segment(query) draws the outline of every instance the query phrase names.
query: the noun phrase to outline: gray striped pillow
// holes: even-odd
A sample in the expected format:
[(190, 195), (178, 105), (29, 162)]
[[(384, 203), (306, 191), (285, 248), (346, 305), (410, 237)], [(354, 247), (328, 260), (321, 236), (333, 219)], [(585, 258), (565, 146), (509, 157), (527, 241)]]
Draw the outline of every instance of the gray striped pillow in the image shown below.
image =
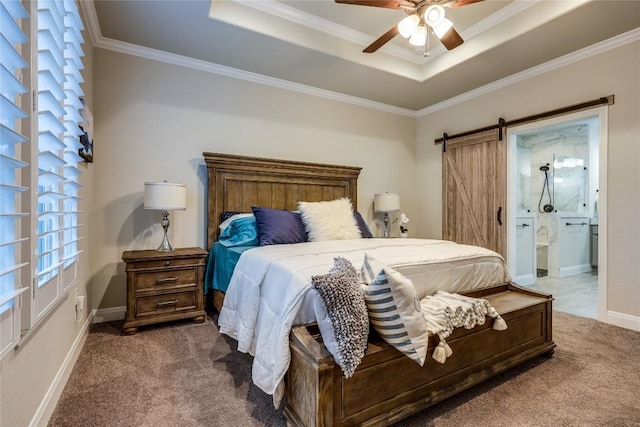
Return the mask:
[(425, 362), (428, 344), (428, 333), (425, 320), (422, 315), (414, 286), (411, 280), (367, 254), (365, 254), (365, 258), (361, 273), (361, 278), (373, 278), (363, 285), (364, 295), (371, 324), (384, 341), (391, 345), (422, 366)]

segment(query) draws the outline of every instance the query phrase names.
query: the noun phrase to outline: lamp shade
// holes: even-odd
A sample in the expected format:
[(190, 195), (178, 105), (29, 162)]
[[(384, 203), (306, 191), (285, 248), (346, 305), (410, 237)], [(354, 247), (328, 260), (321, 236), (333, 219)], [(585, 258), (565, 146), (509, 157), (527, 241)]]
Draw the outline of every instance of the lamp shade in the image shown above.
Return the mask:
[(445, 12), (443, 7), (439, 5), (432, 5), (427, 8), (424, 14), (424, 18), (427, 25), (434, 28), (440, 25), (445, 19)]
[(453, 27), (453, 23), (448, 19), (445, 18), (439, 25), (433, 28), (434, 32), (439, 39), (442, 39), (449, 30)]
[(374, 199), (374, 210), (377, 212), (387, 212), (396, 211), (400, 210), (400, 197), (398, 193), (390, 193), (387, 192), (375, 194)]
[(427, 30), (425, 26), (423, 25), (418, 25), (409, 39), (409, 43), (414, 46), (424, 46), (426, 43), (427, 34)]
[(186, 185), (166, 182), (145, 182), (144, 201), (144, 209), (167, 210), (186, 210)]
[(410, 37), (418, 26), (420, 19), (418, 15), (413, 14), (406, 17), (400, 21), (397, 27), (399, 32), (402, 37), (406, 38)]

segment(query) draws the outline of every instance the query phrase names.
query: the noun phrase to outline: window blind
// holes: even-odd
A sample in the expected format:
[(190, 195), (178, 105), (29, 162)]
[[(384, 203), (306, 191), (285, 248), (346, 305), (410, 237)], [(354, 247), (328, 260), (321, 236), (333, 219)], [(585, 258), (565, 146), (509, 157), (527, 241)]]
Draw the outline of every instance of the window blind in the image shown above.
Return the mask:
[(78, 211), (79, 199), (78, 191), (81, 186), (78, 180), (81, 171), (77, 166), (82, 159), (78, 156), (81, 114), (83, 92), (80, 85), (83, 81), (80, 71), (82, 67), (82, 22), (74, 0), (38, 1), (37, 20), (37, 105), (38, 158), (36, 274), (37, 282), (34, 313), (37, 320), (72, 284), (76, 277), (76, 264), (78, 252)]
[(23, 267), (29, 264), (21, 260), (21, 245), (29, 239), (21, 236), (22, 221), (29, 214), (21, 211), (20, 194), (29, 189), (21, 184), (20, 169), (27, 167), (29, 163), (23, 159), (21, 145), (29, 140), (22, 133), (22, 123), (29, 115), (20, 107), (23, 95), (29, 91), (22, 82), (22, 70), (29, 66), (21, 54), (22, 44), (28, 42), (28, 38), (22, 30), (19, 22), (29, 16), (20, 1), (0, 0), (0, 355), (3, 355), (17, 343), (20, 337), (20, 314), (16, 299), (24, 291), (28, 289), (29, 274), (22, 274)]

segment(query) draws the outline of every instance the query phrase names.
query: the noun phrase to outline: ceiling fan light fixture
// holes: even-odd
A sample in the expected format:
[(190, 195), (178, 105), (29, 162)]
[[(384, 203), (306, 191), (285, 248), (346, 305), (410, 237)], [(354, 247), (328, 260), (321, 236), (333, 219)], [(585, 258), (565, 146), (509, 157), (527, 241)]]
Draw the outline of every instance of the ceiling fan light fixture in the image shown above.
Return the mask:
[(453, 23), (449, 20), (445, 18), (438, 26), (432, 27), (434, 32), (438, 38), (438, 39), (442, 39), (445, 34), (453, 27)]
[(405, 38), (409, 38), (414, 32), (418, 26), (420, 19), (417, 14), (412, 14), (402, 19), (398, 24), (398, 30), (401, 36)]
[(439, 5), (432, 5), (427, 8), (424, 14), (424, 18), (427, 25), (433, 28), (435, 28), (442, 24), (445, 19), (445, 11), (443, 7)]
[(422, 25), (419, 25), (415, 30), (411, 36), (409, 40), (409, 43), (414, 46), (424, 46), (426, 43), (426, 39), (427, 35), (426, 26)]

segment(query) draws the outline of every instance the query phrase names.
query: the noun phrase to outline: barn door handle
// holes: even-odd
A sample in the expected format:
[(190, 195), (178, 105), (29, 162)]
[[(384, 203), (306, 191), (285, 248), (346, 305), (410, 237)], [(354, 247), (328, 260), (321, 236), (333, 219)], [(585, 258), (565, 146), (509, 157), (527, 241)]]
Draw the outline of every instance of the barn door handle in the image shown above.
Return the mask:
[(502, 217), (501, 219), (502, 213), (502, 207), (499, 207), (498, 211), (497, 212), (497, 220), (500, 226), (501, 224), (502, 226)]

